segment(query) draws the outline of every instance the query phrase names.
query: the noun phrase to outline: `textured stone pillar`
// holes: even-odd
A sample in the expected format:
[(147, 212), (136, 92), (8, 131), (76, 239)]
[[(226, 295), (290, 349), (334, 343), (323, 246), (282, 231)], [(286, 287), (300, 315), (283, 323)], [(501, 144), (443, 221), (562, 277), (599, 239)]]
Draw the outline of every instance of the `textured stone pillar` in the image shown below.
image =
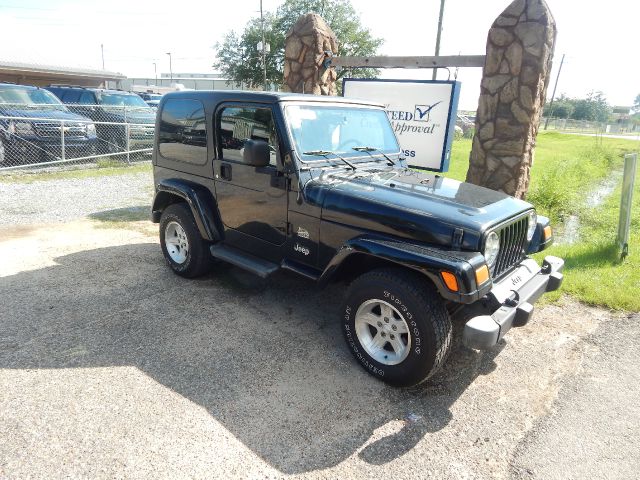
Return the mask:
[(544, 0), (515, 0), (494, 22), (489, 32), (474, 136), (467, 181), (507, 193), (518, 198), (524, 198), (529, 187), (530, 171), (534, 153), (535, 143), (549, 79), (557, 27), (552, 15)]
[(323, 63), (327, 52), (332, 52), (335, 56), (339, 50), (336, 36), (321, 16), (314, 14), (306, 14), (298, 19), (286, 35), (285, 46), (284, 81), (286, 90), (298, 93), (310, 93), (320, 95), (336, 95), (336, 74), (335, 69), (325, 69)]

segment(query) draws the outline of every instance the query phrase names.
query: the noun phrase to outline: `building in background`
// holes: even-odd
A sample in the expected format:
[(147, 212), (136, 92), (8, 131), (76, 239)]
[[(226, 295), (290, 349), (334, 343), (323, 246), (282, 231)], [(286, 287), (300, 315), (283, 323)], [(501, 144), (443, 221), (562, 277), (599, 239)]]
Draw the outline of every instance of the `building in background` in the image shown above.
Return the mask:
[(0, 82), (7, 82), (25, 85), (44, 86), (52, 84), (69, 84), (82, 86), (99, 87), (121, 88), (121, 82), (127, 77), (121, 73), (102, 70), (64, 67), (66, 66), (33, 64), (0, 60)]
[(219, 73), (173, 73), (173, 75), (166, 73), (161, 73), (158, 78), (134, 77), (128, 78), (121, 83), (121, 88), (125, 90), (140, 91), (143, 89), (146, 91), (156, 91), (159, 93), (165, 93), (171, 90), (182, 90), (186, 89), (201, 90), (227, 90), (231, 89), (238, 90), (244, 90), (249, 89), (241, 83), (230, 82)]

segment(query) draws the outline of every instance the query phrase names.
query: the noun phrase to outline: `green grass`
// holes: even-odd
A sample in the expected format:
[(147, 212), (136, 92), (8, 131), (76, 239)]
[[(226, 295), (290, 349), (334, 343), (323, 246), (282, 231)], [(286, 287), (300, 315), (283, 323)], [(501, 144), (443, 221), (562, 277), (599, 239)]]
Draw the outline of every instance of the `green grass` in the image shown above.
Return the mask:
[(31, 183), (39, 181), (43, 181), (63, 179), (71, 179), (92, 178), (104, 176), (120, 175), (130, 173), (151, 172), (152, 168), (150, 162), (137, 163), (128, 165), (121, 162), (110, 160), (101, 160), (93, 167), (89, 167), (84, 166), (76, 169), (72, 169), (49, 172), (24, 172), (12, 174), (0, 174), (0, 183)]
[[(610, 195), (600, 207), (584, 211), (580, 218), (581, 224), (579, 243), (571, 245), (554, 245), (548, 250), (537, 255), (539, 260), (546, 254), (556, 255), (565, 259), (565, 280), (562, 290), (589, 304), (604, 306), (615, 310), (640, 311), (640, 178), (636, 177), (632, 210), (629, 249), (629, 255), (624, 261), (620, 260), (618, 247), (616, 242), (621, 190), (620, 186)], [(557, 293), (551, 297), (557, 299)]]
[[(620, 197), (620, 186), (599, 206), (589, 209), (585, 204), (586, 196), (613, 172), (622, 168), (624, 153), (640, 150), (640, 142), (633, 140), (601, 138), (553, 133), (541, 133), (538, 137), (535, 160), (531, 175), (531, 186), (527, 200), (535, 205), (539, 212), (552, 218), (555, 228), (570, 214), (580, 216), (579, 242), (571, 245), (556, 245), (537, 255), (539, 261), (548, 254), (559, 256), (565, 259), (565, 280), (561, 292), (571, 294), (583, 302), (619, 310), (640, 311), (640, 179), (636, 179), (633, 205), (629, 257), (621, 263), (616, 242)], [(465, 180), (471, 141), (461, 140), (454, 143), (450, 170), (446, 175), (461, 180)], [(549, 295), (550, 299), (558, 298), (561, 293), (555, 292)]]

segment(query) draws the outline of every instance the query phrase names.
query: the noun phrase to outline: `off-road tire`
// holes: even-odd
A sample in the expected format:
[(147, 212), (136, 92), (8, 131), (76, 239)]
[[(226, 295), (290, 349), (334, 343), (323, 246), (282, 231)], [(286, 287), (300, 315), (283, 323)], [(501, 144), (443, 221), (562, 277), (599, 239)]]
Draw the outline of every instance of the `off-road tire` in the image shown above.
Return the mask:
[[(356, 359), (368, 373), (391, 385), (402, 387), (414, 386), (425, 381), (440, 369), (445, 362), (450, 350), (452, 339), (452, 325), (444, 302), (428, 279), (417, 273), (401, 269), (390, 268), (373, 270), (356, 279), (347, 291), (346, 298), (341, 310), (343, 331), (348, 347)], [(408, 325), (411, 338), (411, 348), (406, 358), (396, 365), (386, 365), (377, 361), (367, 353), (356, 332), (355, 319), (360, 306), (373, 299), (382, 300), (390, 304), (401, 313)]]
[[(160, 243), (165, 260), (174, 272), (179, 275), (188, 278), (193, 278), (204, 275), (210, 271), (214, 262), (209, 249), (210, 243), (202, 238), (189, 207), (184, 203), (177, 203), (169, 206), (163, 211), (160, 221)], [(170, 222), (175, 222), (179, 224), (185, 232), (189, 248), (184, 262), (178, 263), (172, 259), (167, 249), (165, 238), (167, 226)]]

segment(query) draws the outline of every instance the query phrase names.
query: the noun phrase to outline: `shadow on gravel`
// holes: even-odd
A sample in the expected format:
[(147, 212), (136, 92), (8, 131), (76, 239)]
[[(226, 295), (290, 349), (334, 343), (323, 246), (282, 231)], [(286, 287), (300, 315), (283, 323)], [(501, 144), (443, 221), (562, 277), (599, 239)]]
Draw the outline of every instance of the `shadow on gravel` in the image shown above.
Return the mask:
[[(276, 274), (266, 282), (221, 263), (216, 272), (202, 279), (188, 281), (173, 275), (165, 265), (156, 244), (135, 244), (88, 251), (57, 258), (58, 265), (3, 278), (0, 293), (6, 304), (0, 316), (0, 369), (36, 369), (135, 366), (158, 382), (203, 407), (247, 447), (284, 474), (300, 473), (333, 466), (357, 452), (361, 459), (372, 464), (384, 464), (410, 451), (423, 437), (444, 428), (452, 418), (450, 408), (476, 377), (492, 371), (498, 351), (483, 353), (467, 350), (457, 341), (449, 361), (441, 373), (420, 388), (400, 389), (390, 388), (366, 374), (352, 358), (342, 338), (337, 313), (344, 289), (340, 285), (321, 290), (297, 277), (283, 273)], [(394, 420), (394, 433), (369, 441), (375, 430)], [(130, 440), (144, 444), (144, 438)]]
[(147, 204), (142, 206), (136, 206), (109, 210), (92, 213), (88, 215), (89, 219), (105, 222), (129, 222), (149, 220), (151, 215), (150, 207)]

